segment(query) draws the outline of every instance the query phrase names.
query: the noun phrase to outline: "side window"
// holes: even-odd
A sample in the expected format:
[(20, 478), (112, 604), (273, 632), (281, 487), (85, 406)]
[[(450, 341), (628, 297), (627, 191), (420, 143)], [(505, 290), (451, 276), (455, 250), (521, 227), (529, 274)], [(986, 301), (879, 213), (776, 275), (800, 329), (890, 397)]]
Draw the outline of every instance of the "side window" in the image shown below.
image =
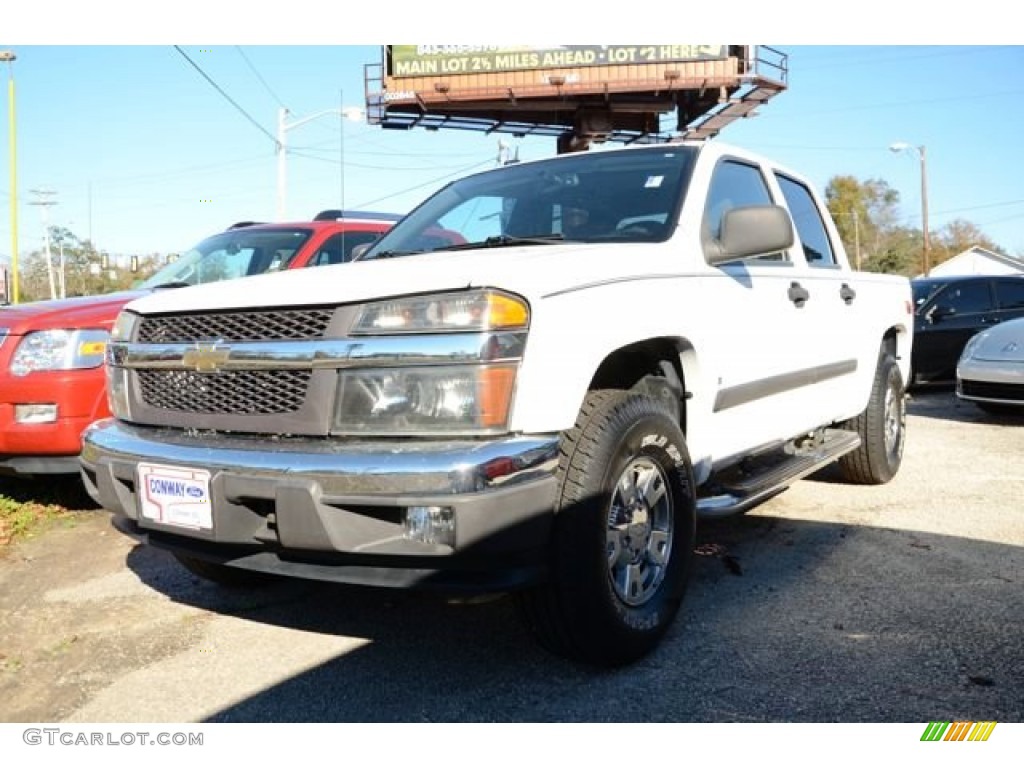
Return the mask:
[[(717, 240), (721, 234), (722, 220), (726, 212), (734, 208), (755, 205), (769, 205), (773, 203), (768, 187), (758, 167), (736, 161), (724, 160), (715, 169), (710, 186), (704, 214), (703, 235)], [(783, 261), (783, 254), (773, 254), (755, 259), (752, 261)]]
[(1000, 309), (1005, 310), (1024, 310), (1024, 280), (1020, 279), (1013, 279), (1009, 280), (998, 280), (996, 283), (996, 290), (997, 302)]
[(803, 185), (787, 177), (777, 174), (776, 176), (792, 218), (808, 265), (818, 267), (836, 265), (835, 258), (820, 211), (808, 189)]
[(311, 267), (350, 262), (352, 249), (359, 245), (372, 242), (379, 238), (380, 234), (375, 232), (354, 231), (339, 233), (332, 236), (319, 247), (316, 254), (307, 265)]
[(953, 314), (957, 315), (974, 314), (988, 311), (993, 307), (988, 282), (971, 282), (958, 286), (951, 286), (936, 300), (936, 305), (943, 314)]

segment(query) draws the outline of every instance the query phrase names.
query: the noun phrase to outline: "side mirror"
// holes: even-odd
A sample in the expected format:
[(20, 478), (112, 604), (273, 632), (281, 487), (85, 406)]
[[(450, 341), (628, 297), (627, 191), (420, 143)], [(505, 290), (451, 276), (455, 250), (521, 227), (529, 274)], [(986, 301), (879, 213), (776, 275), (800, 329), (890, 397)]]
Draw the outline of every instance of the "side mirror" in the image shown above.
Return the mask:
[(726, 212), (723, 216), (719, 239), (706, 246), (706, 257), (709, 264), (714, 265), (779, 252), (791, 247), (795, 240), (792, 222), (787, 211), (783, 207), (772, 205), (759, 205), (734, 208)]
[(926, 312), (925, 316), (928, 321), (932, 323), (938, 322), (942, 320), (956, 315), (956, 311), (953, 307), (935, 304)]

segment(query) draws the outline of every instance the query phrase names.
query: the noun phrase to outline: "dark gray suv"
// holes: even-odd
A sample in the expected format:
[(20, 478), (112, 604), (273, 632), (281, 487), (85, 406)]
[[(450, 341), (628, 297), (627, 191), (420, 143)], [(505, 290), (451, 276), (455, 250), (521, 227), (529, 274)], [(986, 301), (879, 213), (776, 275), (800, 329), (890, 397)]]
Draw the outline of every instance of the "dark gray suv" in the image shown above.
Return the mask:
[(915, 306), (915, 331), (912, 355), (912, 382), (952, 380), (955, 376), (956, 364), (967, 341), (976, 333), (1002, 321), (1024, 316), (1024, 274), (995, 276), (978, 275), (920, 278), (912, 281)]

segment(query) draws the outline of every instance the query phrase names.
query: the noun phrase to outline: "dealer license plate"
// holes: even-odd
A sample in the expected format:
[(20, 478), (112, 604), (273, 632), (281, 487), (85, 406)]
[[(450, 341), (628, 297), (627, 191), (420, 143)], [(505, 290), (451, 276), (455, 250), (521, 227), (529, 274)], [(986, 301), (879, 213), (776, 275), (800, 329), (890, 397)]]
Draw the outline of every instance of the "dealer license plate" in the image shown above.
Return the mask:
[(147, 520), (166, 525), (198, 530), (212, 530), (213, 526), (210, 493), (211, 472), (204, 470), (141, 463), (138, 467), (138, 479), (137, 486), (141, 517)]

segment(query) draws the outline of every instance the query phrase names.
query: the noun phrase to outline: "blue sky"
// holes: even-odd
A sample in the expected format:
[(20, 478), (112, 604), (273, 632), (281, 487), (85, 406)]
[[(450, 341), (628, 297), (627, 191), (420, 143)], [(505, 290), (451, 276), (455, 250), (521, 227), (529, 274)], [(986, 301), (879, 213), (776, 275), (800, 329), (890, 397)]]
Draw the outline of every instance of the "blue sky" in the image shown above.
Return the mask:
[[(239, 220), (276, 218), (277, 168), (273, 138), (280, 106), (288, 107), (293, 122), (333, 108), (364, 106), (364, 64), (380, 61), (381, 45), (267, 44), (261, 35), (237, 35), (238, 43), (175, 45), (157, 39), (144, 45), (85, 45), (73, 35), (46, 39), (32, 34), (0, 40), (0, 50), (15, 50), (19, 243), (23, 255), (42, 244), (42, 209), (31, 189), (54, 190), (49, 218), (113, 254), (177, 252)], [(719, 139), (765, 153), (808, 175), (822, 189), (835, 174), (884, 179), (900, 193), (903, 222), (920, 227), (920, 165), (915, 153), (891, 153), (887, 148), (897, 140), (927, 147), (930, 221), (933, 232), (956, 217), (970, 220), (1010, 253), (1024, 255), (1024, 141), (1024, 84), (1015, 76), (1024, 66), (1024, 46), (980, 44), (960, 46), (776, 46), (789, 57), (789, 88), (752, 118), (725, 128)], [(287, 218), (300, 219), (339, 205), (343, 185), (345, 207), (404, 212), (452, 177), (496, 165), (499, 136), (460, 131), (393, 131), (327, 114), (288, 131)], [(0, 260), (10, 253), (7, 99), (0, 106)], [(553, 138), (514, 139), (504, 137), (526, 160), (554, 154)], [(8, 71), (0, 71), (6, 98)]]

